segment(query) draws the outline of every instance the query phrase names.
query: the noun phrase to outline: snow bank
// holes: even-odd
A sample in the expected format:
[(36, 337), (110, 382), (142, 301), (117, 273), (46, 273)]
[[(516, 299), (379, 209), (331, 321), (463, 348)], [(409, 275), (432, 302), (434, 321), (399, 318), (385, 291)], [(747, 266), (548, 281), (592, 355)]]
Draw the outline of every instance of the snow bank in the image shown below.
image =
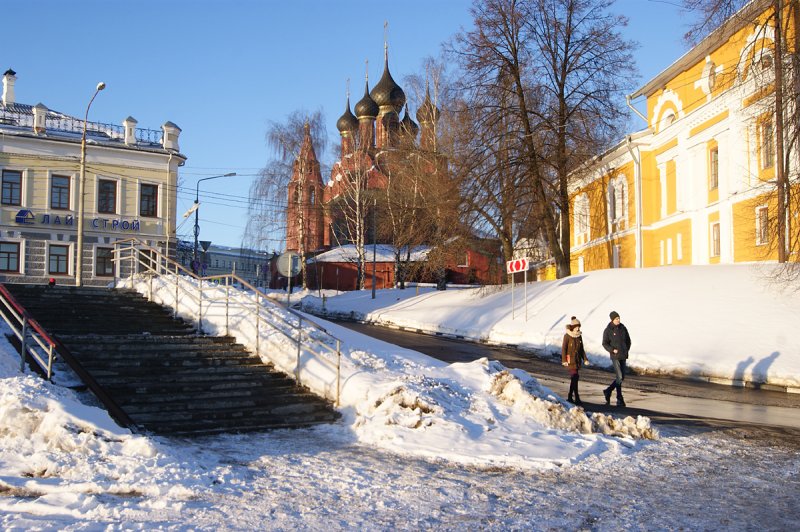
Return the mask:
[[(299, 375), (302, 383), (317, 393), (338, 402), (346, 424), (357, 436), (360, 442), (405, 454), (478, 465), (496, 465), (526, 467), (551, 467), (580, 460), (587, 456), (634, 445), (636, 439), (653, 439), (658, 437), (647, 420), (614, 420), (608, 416), (588, 417), (582, 408), (570, 407), (554, 394), (523, 372), (512, 374), (500, 364), (484, 359), (466, 364), (447, 364), (419, 353), (379, 341), (319, 319), (327, 334), (310, 325), (312, 316), (303, 317), (302, 339), (315, 338), (329, 347), (340, 341), (341, 360), (329, 350), (305, 346), (298, 351), (295, 325), (298, 321), (286, 309), (268, 302), (267, 318), (256, 331), (254, 315), (247, 312), (254, 306), (238, 290), (229, 289), (229, 303), (203, 304), (203, 328), (223, 334), (227, 331), (253, 350), (258, 349), (261, 357), (289, 375)], [(169, 305), (175, 302), (174, 278), (133, 281), (132, 286), (144, 294), (153, 288), (153, 300)], [(190, 306), (179, 300), (179, 313), (191, 319)], [(207, 291), (224, 296), (224, 288), (211, 288)], [(337, 361), (341, 378), (337, 384)]]
[(479, 341), (507, 344), (553, 353), (560, 349), (565, 324), (573, 314), (581, 318), (585, 346), (592, 364), (610, 366), (609, 359), (600, 342), (612, 310), (619, 312), (632, 337), (633, 344), (629, 365), (643, 372), (703, 377), (736, 383), (751, 382), (800, 388), (800, 335), (792, 333), (800, 320), (800, 292), (775, 282), (776, 265), (755, 265), (673, 266), (656, 268), (599, 270), (554, 281), (532, 282), (525, 288), (519, 284), (512, 290), (510, 286), (445, 291), (379, 290), (376, 299), (371, 299), (369, 291), (349, 292), (322, 300), (311, 293), (302, 298), (304, 307), (312, 312), (343, 317), (355, 317), (380, 324), (461, 336)]

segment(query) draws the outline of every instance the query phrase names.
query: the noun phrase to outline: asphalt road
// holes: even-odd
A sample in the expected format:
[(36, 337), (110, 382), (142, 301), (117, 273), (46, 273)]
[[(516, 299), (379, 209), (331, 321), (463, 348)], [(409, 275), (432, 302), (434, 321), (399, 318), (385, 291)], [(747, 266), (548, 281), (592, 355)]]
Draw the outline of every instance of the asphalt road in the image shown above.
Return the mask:
[[(796, 441), (800, 435), (800, 394), (730, 386), (664, 376), (627, 374), (623, 387), (627, 407), (616, 407), (612, 396), (612, 406), (605, 406), (602, 390), (614, 379), (610, 370), (593, 367), (586, 367), (581, 370), (581, 396), (586, 410), (618, 414), (647, 416), (657, 424), (698, 428), (744, 430), (744, 438), (755, 429), (783, 440), (789, 438)], [(468, 362), (484, 357), (498, 361), (508, 367), (525, 370), (561, 396), (566, 397), (569, 386), (569, 375), (558, 359), (529, 352), (360, 323), (342, 321), (337, 323), (358, 332), (396, 345), (423, 353), (446, 362)]]

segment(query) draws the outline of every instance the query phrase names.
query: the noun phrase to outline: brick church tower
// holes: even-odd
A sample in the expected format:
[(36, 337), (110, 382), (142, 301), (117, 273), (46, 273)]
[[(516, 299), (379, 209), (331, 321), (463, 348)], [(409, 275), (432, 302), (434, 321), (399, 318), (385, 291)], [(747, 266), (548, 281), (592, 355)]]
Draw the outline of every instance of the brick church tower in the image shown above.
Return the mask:
[[(348, 189), (347, 176), (357, 173), (364, 176), (364, 189), (386, 190), (393, 165), (408, 164), (408, 156), (412, 151), (436, 152), (436, 127), (439, 117), (439, 110), (431, 100), (427, 86), (425, 98), (416, 115), (420, 123), (419, 127), (412, 119), (403, 89), (394, 81), (389, 71), (388, 46), (385, 44), (384, 69), (382, 77), (370, 92), (368, 76), (365, 81), (364, 95), (354, 106), (351, 113), (349, 91), (344, 114), (337, 121), (336, 126), (341, 136), (341, 156), (334, 164), (327, 185), (323, 185), (319, 163), (316, 157), (307, 124), (302, 148), (294, 164), (293, 174), (288, 189), (286, 242), (288, 251), (299, 251), (301, 239), (305, 244), (304, 252), (309, 254), (347, 243), (346, 235), (335, 234), (337, 224), (328, 208), (337, 198), (346, 194)], [(446, 174), (446, 163), (443, 157), (435, 156), (427, 171), (432, 177)], [(405, 107), (404, 117), (400, 120), (400, 114)]]
[(297, 252), (302, 251), (306, 253), (317, 251), (323, 248), (324, 229), (325, 225), (323, 207), (323, 200), (324, 188), (319, 163), (312, 143), (309, 124), (306, 122), (304, 129), (304, 139), (298, 156), (294, 163), (292, 177), (288, 186), (287, 225), (287, 250)]

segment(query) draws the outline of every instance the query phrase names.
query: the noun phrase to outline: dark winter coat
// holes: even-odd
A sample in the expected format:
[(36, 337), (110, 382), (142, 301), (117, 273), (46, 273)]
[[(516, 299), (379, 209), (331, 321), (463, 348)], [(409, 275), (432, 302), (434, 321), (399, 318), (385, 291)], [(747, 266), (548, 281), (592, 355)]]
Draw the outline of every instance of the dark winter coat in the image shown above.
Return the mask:
[(581, 366), (585, 364), (586, 356), (581, 335), (575, 336), (567, 332), (564, 336), (562, 343), (562, 363), (567, 363), (570, 370), (573, 371), (577, 371)]
[[(627, 360), (631, 345), (631, 339), (627, 329), (622, 323), (615, 325), (612, 320), (608, 325), (604, 331), (602, 345), (609, 353), (612, 360)], [(614, 349), (619, 352), (613, 353)]]

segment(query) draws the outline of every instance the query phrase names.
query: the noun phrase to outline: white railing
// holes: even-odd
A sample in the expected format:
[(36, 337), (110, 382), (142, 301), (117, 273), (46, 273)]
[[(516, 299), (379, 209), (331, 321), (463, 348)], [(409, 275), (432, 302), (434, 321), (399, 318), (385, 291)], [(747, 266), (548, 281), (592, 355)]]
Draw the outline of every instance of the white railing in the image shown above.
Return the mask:
[(24, 371), (26, 355), (31, 357), (45, 373), (48, 380), (52, 379), (53, 363), (57, 348), (55, 342), (37, 322), (32, 318), (28, 314), (4, 286), (0, 284), (0, 301), (4, 307), (0, 313), (15, 335), (21, 341), (20, 353), (21, 357), (20, 364), (20, 372)]
[[(287, 352), (287, 343), (293, 344), (294, 358), (292, 372), (298, 384), (317, 382), (310, 361), (317, 361), (335, 373), (335, 380), (324, 385), (320, 392), (339, 406), (341, 391), (341, 341), (318, 324), (299, 313), (271, 300), (245, 280), (232, 273), (228, 274), (201, 277), (136, 238), (115, 242), (116, 284), (137, 280), (144, 289), (149, 300), (171, 307), (174, 315), (190, 319), (195, 322), (198, 334), (204, 334), (204, 322), (210, 326), (210, 316), (219, 316), (224, 308), (224, 329), (226, 335), (248, 336), (247, 324), (255, 330), (251, 338), (256, 355), (261, 356), (265, 344), (272, 344), (273, 348)], [(167, 289), (170, 297), (163, 296)], [(232, 334), (235, 328), (238, 334)]]

